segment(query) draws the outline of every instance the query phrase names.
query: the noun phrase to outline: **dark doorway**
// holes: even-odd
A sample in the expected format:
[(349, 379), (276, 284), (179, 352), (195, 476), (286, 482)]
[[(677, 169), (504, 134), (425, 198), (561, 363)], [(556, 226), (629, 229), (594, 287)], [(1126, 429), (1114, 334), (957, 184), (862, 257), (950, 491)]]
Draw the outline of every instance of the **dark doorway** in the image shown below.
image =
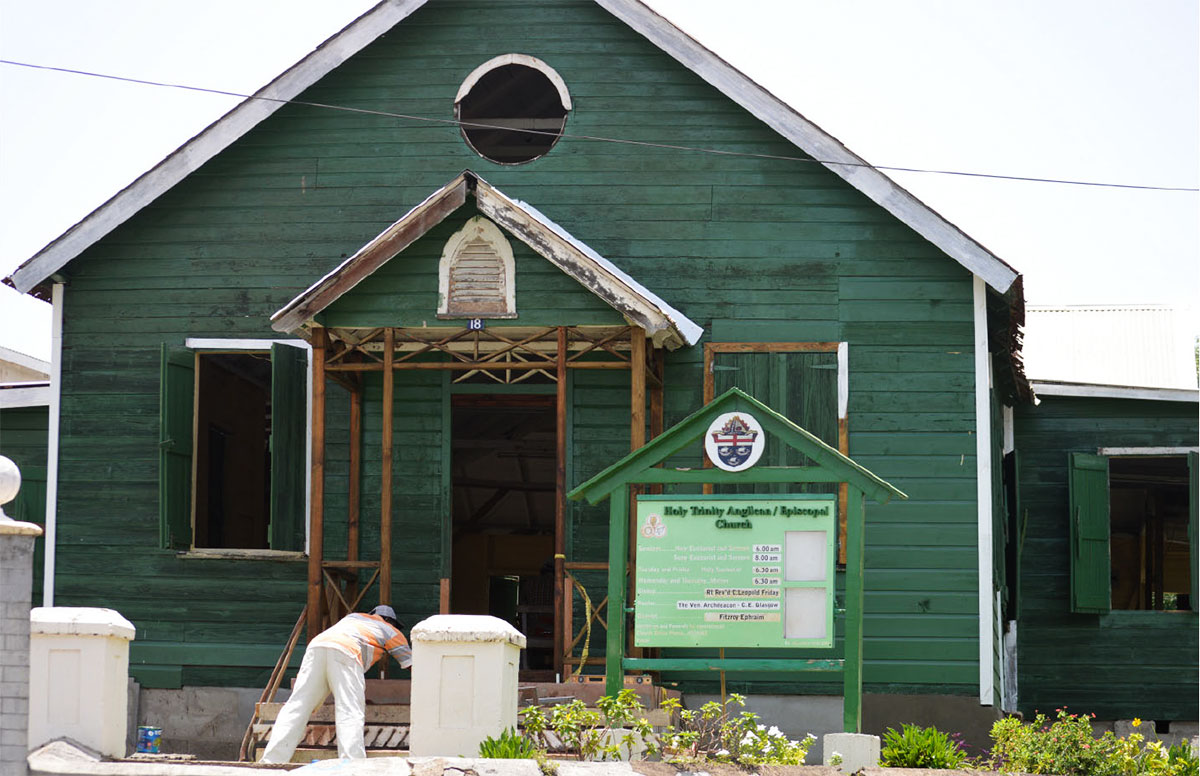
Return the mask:
[(553, 564), (555, 521), (556, 416), (554, 395), (456, 395), (452, 403), (452, 500), (453, 530), (451, 612), (465, 614), (490, 614), (510, 622), (527, 637), (527, 648), (522, 654), (522, 669), (550, 671), (553, 667)]

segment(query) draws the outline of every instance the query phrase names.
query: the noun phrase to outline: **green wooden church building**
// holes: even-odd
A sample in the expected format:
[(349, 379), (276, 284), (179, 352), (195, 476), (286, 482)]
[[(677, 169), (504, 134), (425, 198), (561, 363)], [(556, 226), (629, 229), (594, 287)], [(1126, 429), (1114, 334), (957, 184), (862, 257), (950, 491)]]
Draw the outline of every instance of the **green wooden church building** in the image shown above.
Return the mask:
[[(384, 0), (156, 166), (16, 270), (8, 282), (53, 301), (62, 339), (55, 356), (41, 600), (58, 605), (113, 607), (137, 625), (130, 672), (145, 687), (262, 686), (301, 611), (310, 633), (350, 607), (389, 601), (409, 625), (434, 613), (493, 613), (514, 620), (530, 638), (522, 667), (531, 677), (604, 672), (605, 637), (579, 638), (608, 585), (608, 508), (567, 499), (568, 492), (735, 386), (909, 496), (866, 509), (863, 597), (864, 715), (900, 699), (935, 699), (993, 716), (1007, 704), (1005, 642), (1014, 569), (1004, 454), (1011, 448), (1010, 408), (1031, 398), (1018, 353), (1024, 306), (1019, 273), (802, 116), (637, 0)], [(728, 674), (729, 687), (758, 695), (838, 695), (840, 682), (753, 672)], [(716, 692), (713, 672), (661, 676), (692, 692)], [(764, 464), (803, 464), (796, 452), (768, 444)], [(667, 464), (703, 467), (700, 447)], [(813, 483), (804, 488), (838, 498), (837, 484)]]

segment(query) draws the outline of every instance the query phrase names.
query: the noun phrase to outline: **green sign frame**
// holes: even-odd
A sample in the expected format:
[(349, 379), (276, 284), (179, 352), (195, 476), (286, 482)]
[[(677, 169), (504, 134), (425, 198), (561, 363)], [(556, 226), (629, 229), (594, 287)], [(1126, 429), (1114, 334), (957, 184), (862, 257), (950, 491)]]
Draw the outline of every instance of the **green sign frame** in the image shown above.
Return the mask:
[[(841, 677), (843, 686), (843, 730), (860, 733), (862, 726), (864, 555), (864, 505), (867, 498), (883, 504), (892, 498), (908, 498), (900, 490), (735, 386), (651, 441), (617, 461), (568, 493), (568, 498), (596, 504), (609, 501), (608, 612), (605, 663), (605, 691), (613, 696), (624, 687), (624, 671), (713, 671), (776, 676), (782, 672), (816, 672)], [(630, 512), (633, 489), (644, 485), (659, 486), (745, 485), (751, 483), (845, 483), (846, 503), (845, 631), (841, 658), (688, 656), (684, 657), (630, 657), (626, 650), (626, 618), (633, 608), (626, 609), (630, 539)], [(732, 410), (751, 414), (766, 432), (803, 455), (812, 465), (779, 467), (756, 466), (735, 472), (712, 468), (671, 468), (664, 464), (671, 458), (694, 450), (718, 415)]]
[[(634, 645), (640, 647), (682, 647), (827, 648), (833, 646), (837, 498), (823, 494), (745, 495), (637, 496), (637, 562), (635, 570)], [(800, 567), (802, 553), (810, 562)]]

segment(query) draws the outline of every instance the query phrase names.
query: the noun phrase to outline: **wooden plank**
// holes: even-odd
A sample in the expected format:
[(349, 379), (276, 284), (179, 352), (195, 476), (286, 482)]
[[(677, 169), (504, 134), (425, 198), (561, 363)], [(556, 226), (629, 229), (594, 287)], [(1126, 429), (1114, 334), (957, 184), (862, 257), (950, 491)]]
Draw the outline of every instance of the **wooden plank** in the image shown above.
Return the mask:
[(564, 609), (565, 586), (564, 563), (566, 556), (566, 475), (567, 453), (567, 384), (568, 380), (567, 363), (568, 333), (566, 327), (559, 326), (557, 332), (556, 406), (555, 478), (554, 569), (554, 595), (553, 604), (555, 613), (553, 667), (557, 674), (563, 674), (564, 644), (570, 637), (571, 622)]
[(395, 373), (393, 367), (395, 348), (395, 330), (389, 327), (384, 332), (382, 407), (382, 418), (380, 514), (380, 561), (381, 567), (380, 604), (390, 604), (392, 576), (391, 561), (392, 499), (393, 441), (394, 407), (394, 385)]
[(323, 574), (321, 565), (323, 557), (325, 469), (325, 366), (328, 344), (327, 331), (322, 327), (315, 327), (312, 332), (313, 383), (312, 387), (311, 458), (309, 520), (309, 557), (307, 573), (307, 632), (311, 638), (322, 631), (326, 625), (322, 603)]
[[(411, 708), (409, 704), (368, 703), (365, 707), (364, 723), (370, 725), (389, 724), (409, 724), (411, 720)], [(335, 706), (330, 702), (318, 706), (309, 716), (308, 723), (327, 724), (335, 723)], [(274, 723), (285, 703), (261, 702), (256, 704), (256, 709), (259, 719), (264, 723)]]
[(849, 492), (847, 519), (847, 557), (845, 581), (845, 627), (844, 648), (845, 671), (843, 675), (843, 728), (844, 732), (859, 733), (862, 728), (863, 648), (864, 572), (865, 521), (864, 508), (865, 496), (858, 488), (850, 487)]
[(625, 655), (626, 625), (627, 618), (625, 611), (626, 596), (627, 546), (629, 542), (628, 519), (630, 492), (628, 485), (621, 484), (610, 494), (609, 537), (609, 562), (608, 585), (609, 614), (606, 644), (605, 673), (606, 694), (615, 696), (623, 687), (623, 676), (622, 661)]
[(362, 466), (362, 450), (363, 388), (361, 383), (357, 383), (355, 389), (351, 392), (348, 487), (347, 500), (347, 560), (353, 562), (358, 561), (359, 549), (359, 532)]

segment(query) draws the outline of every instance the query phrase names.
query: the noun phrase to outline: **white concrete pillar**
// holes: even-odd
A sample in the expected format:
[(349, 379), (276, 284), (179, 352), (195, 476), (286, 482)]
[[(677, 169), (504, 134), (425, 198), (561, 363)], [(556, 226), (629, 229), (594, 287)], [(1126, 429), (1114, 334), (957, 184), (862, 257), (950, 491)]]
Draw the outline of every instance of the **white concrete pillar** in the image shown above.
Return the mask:
[(116, 611), (98, 608), (38, 607), (30, 612), (30, 664), (29, 747), (33, 749), (55, 738), (67, 736), (107, 756), (125, 757), (126, 741), (129, 643), (135, 636), (135, 627)]
[(410, 753), (415, 756), (433, 755), (475, 757), (481, 742), (488, 736), (498, 737), (503, 730), (517, 726), (517, 681), (520, 650), (526, 646), (526, 638), (508, 623), (496, 617), (479, 615), (435, 615), (417, 624), (411, 631), (413, 654), (411, 706)]

